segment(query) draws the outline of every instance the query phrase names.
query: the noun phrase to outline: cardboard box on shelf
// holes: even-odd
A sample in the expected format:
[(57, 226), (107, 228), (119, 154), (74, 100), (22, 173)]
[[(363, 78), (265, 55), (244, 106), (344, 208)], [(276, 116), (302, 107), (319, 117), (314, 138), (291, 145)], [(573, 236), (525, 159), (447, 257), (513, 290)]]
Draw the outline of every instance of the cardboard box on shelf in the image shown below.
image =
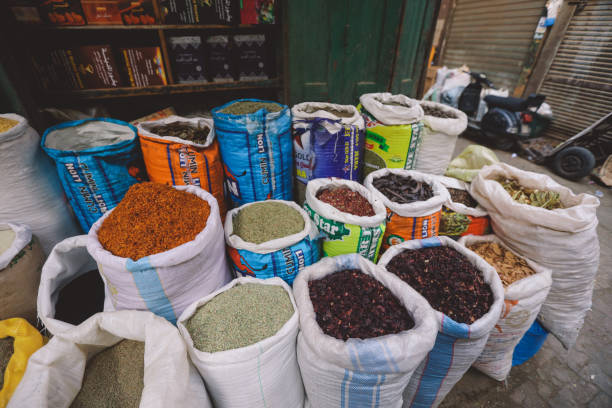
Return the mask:
[(115, 88), (121, 86), (121, 81), (119, 72), (110, 45), (96, 45), (94, 46), (85, 46), (77, 47), (68, 50), (70, 60), (72, 69), (78, 83), (80, 89), (84, 89)]
[(41, 88), (45, 90), (67, 90), (78, 89), (76, 78), (73, 74), (67, 50), (63, 49), (52, 49), (54, 50), (35, 51), (31, 57), (33, 70)]
[(242, 24), (273, 24), (276, 22), (275, 17), (276, 12), (275, 9), (275, 0), (241, 0), (240, 5), (240, 19)]
[(39, 11), (44, 21), (53, 25), (85, 25), (86, 23), (84, 15), (82, 10), (80, 0), (43, 0), (39, 7)]
[(239, 17), (239, 0), (160, 0), (160, 11), (163, 21), (167, 24), (222, 24), (233, 25), (238, 23)]
[(270, 51), (265, 34), (242, 34), (233, 36), (233, 45), (232, 52), (236, 68), (238, 80), (242, 81), (247, 80), (259, 80), (268, 79), (273, 76)]
[(132, 1), (121, 0), (119, 4), (120, 11), (123, 22), (127, 25), (148, 25), (156, 23), (154, 9), (152, 2), (154, 0)]
[(234, 81), (234, 77), (230, 38), (228, 35), (216, 35), (214, 36), (209, 36), (206, 40), (206, 65), (209, 78), (214, 82), (229, 82)]
[(94, 0), (81, 0), (81, 5), (88, 24), (107, 25), (119, 25), (123, 24), (120, 12), (119, 1), (115, 0), (98, 1)]
[(172, 68), (173, 75), (177, 83), (199, 83), (206, 82), (204, 59), (204, 45), (200, 36), (174, 36), (168, 38), (168, 42)]
[(38, 8), (40, 1), (38, 0), (9, 0), (8, 6), (14, 18), (17, 22), (29, 24), (38, 24), (42, 23), (42, 21)]
[(121, 52), (123, 56), (129, 79), (130, 86), (135, 87), (144, 87), (156, 85), (166, 85), (167, 83), (160, 47), (137, 47), (133, 48), (122, 48)]

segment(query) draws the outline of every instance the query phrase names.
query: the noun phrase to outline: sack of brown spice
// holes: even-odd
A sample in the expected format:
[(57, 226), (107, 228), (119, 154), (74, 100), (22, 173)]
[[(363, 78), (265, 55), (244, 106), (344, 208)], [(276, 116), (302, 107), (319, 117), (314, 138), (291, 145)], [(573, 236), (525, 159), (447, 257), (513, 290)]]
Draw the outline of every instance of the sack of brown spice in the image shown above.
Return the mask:
[(203, 380), (189, 360), (185, 345), (177, 329), (164, 319), (149, 312), (137, 311), (101, 312), (72, 329), (52, 338), (49, 342), (30, 357), (25, 373), (7, 408), (37, 407), (42, 408), (71, 407), (83, 407), (92, 408), (109, 406), (127, 408), (147, 407), (156, 408), (178, 407), (193, 408), (212, 408)]
[(103, 276), (114, 310), (150, 310), (174, 323), (186, 307), (196, 299), (214, 291), (232, 279), (226, 261), (222, 227), (217, 200), (209, 193), (196, 186), (170, 186), (154, 183), (141, 183), (131, 187), (119, 205), (96, 222), (89, 231), (87, 247), (89, 253), (96, 261)]
[[(589, 194), (576, 194), (546, 175), (522, 170), (506, 164), (496, 164), (482, 169), (472, 182), (471, 193), (488, 212), (491, 219), (493, 232), (512, 250), (552, 271), (553, 282), (548, 296), (540, 312), (538, 320), (549, 331), (568, 349), (572, 347), (578, 336), (588, 310), (590, 310), (595, 277), (598, 271), (600, 248), (597, 232), (599, 199)], [(551, 210), (515, 201), (499, 182), (500, 178), (515, 180), (521, 187), (558, 193), (563, 208)]]
[(498, 381), (504, 381), (511, 371), (513, 353), (516, 346), (535, 320), (549, 292), (552, 282), (550, 270), (514, 253), (494, 234), (484, 236), (466, 236), (459, 239), (460, 244), (475, 252), (496, 269), (504, 286), (504, 306), (502, 310), (502, 315), (491, 332), (485, 347), (473, 366), (487, 375)]
[(291, 285), (298, 273), (308, 266), (318, 261), (320, 257), (318, 237), (318, 230), (306, 212), (294, 202), (278, 200), (268, 200), (261, 202), (250, 203), (229, 211), (225, 223), (225, 239), (230, 260), (236, 276), (251, 276), (263, 279), (279, 277)]
[[(402, 407), (402, 394), (413, 372), (433, 347), (438, 327), (433, 311), (421, 296), (398, 279), (356, 253), (333, 257), (328, 257), (305, 269), (294, 281), (294, 293), (300, 317), (300, 333), (297, 344), (297, 355), (309, 406), (323, 408), (345, 406), (345, 401), (351, 401), (352, 405), (362, 407), (378, 406), (385, 407)], [(345, 332), (348, 340), (338, 338), (338, 332)], [(407, 320), (407, 326), (402, 326), (403, 320)]]
[(442, 205), (448, 200), (448, 193), (445, 187), (438, 182), (435, 176), (411, 170), (395, 169), (381, 169), (369, 174), (363, 183), (368, 190), (385, 205), (387, 216), (387, 226), (383, 240), (383, 251), (390, 246), (412, 239), (422, 239), (438, 235)]
[(448, 237), (435, 237), (422, 240), (407, 241), (389, 248), (381, 258), (378, 264), (403, 279), (406, 288), (411, 287), (426, 298), (435, 311), (439, 331), (434, 348), (416, 370), (405, 390), (404, 401), (411, 401), (410, 407), (437, 407), (454, 386), (462, 377), (481, 353), (492, 330), (500, 317), (504, 300), (503, 286), (494, 268), (478, 256)]
[(386, 211), (383, 203), (362, 185), (357, 182), (335, 178), (322, 178), (309, 181), (307, 185), (304, 208), (320, 231), (325, 235), (322, 245), (323, 256), (333, 256), (352, 253), (357, 253), (373, 261), (377, 260), (386, 226)]
[(302, 407), (304, 403), (304, 392), (296, 355), (296, 339), (298, 334), (299, 322), (296, 304), (290, 287), (281, 278), (261, 279), (243, 277), (234, 280), (217, 291), (192, 303), (179, 318), (178, 326), (192, 361), (205, 380), (207, 388), (215, 407), (223, 408), (236, 407), (262, 408), (267, 407)]

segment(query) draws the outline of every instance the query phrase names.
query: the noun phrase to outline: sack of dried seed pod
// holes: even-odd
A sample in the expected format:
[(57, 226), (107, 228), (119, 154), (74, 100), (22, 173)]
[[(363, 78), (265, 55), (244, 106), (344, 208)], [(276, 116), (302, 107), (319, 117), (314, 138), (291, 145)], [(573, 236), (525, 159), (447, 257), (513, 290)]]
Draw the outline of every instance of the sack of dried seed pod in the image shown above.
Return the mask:
[(278, 278), (262, 280), (249, 277), (243, 277), (234, 280), (217, 291), (191, 304), (180, 317), (178, 326), (192, 361), (204, 379), (215, 408), (245, 407), (254, 408), (274, 407), (301, 408), (304, 403), (304, 391), (296, 355), (296, 341), (299, 325), (297, 309), (291, 289), (285, 282)]
[(293, 148), (291, 134), (291, 115), (288, 107), (279, 103), (252, 99), (238, 99), (212, 110), (216, 134), (223, 160), (226, 186), (232, 203), (237, 206), (247, 203), (269, 199), (293, 200)]
[(472, 235), (484, 235), (490, 233), (490, 219), (485, 209), (478, 204), (469, 193), (470, 186), (466, 182), (450, 177), (440, 176), (436, 179), (446, 188), (449, 193), (449, 198), (442, 208), (440, 223), (439, 235), (444, 235), (456, 239), (461, 236)]
[[(4, 320), (0, 320), (0, 407), (6, 407), (14, 392), (21, 381), (30, 357), (38, 349), (43, 346), (44, 339), (37, 329), (22, 318), (12, 318)], [(28, 405), (21, 405), (24, 407)]]
[[(498, 381), (504, 381), (511, 370), (513, 353), (516, 346), (535, 320), (549, 292), (552, 281), (550, 270), (539, 265), (532, 261), (513, 252), (495, 235), (467, 236), (461, 238), (458, 243), (474, 251), (473, 245), (484, 243), (495, 243), (501, 247), (501, 252), (489, 255), (495, 258), (495, 264), (488, 262), (495, 267), (504, 285), (504, 305), (500, 319), (492, 330), (483, 351), (473, 365), (477, 369)], [(516, 264), (517, 259), (525, 262), (520, 271)], [(512, 253), (514, 259), (507, 259), (506, 251)], [(485, 261), (489, 260), (477, 252)]]
[(137, 127), (141, 149), (148, 176), (151, 181), (171, 185), (196, 185), (211, 193), (217, 200), (223, 219), (227, 210), (224, 196), (223, 175), (223, 167), (218, 142), (215, 137), (213, 120), (208, 118), (187, 118), (173, 115), (162, 119), (139, 123)]
[(364, 160), (364, 177), (373, 171), (383, 168), (415, 169), (417, 157), (417, 150), (421, 140), (423, 129), (423, 111), (418, 101), (401, 94), (393, 95), (387, 92), (363, 94), (360, 98), (360, 104), (357, 108), (364, 116), (366, 127), (366, 138)]
[(45, 258), (43, 251), (38, 241), (32, 234), (28, 226), (14, 223), (0, 224), (0, 320), (16, 317), (26, 318), (31, 324), (36, 324), (36, 301), (38, 286), (40, 281), (41, 271)]
[(292, 107), (292, 129), (296, 174), (296, 200), (301, 206), (304, 202), (306, 185), (309, 180), (324, 177), (336, 177), (349, 180), (360, 181), (363, 162), (365, 135), (365, 123), (361, 115), (353, 105), (343, 105), (321, 102), (303, 102)]
[[(403, 256), (404, 251), (420, 250), (432, 248), (449, 247), (456, 252), (457, 261), (479, 272), (481, 286), (488, 289), (491, 302), (487, 309), (478, 309), (478, 317), (470, 324), (458, 322), (446, 314), (434, 309), (439, 328), (434, 347), (425, 359), (416, 370), (404, 392), (404, 407), (437, 407), (454, 386), (462, 377), (481, 353), (492, 330), (500, 317), (504, 300), (504, 291), (499, 277), (494, 268), (477, 255), (447, 237), (436, 237), (427, 239), (407, 241), (389, 248), (377, 263), (393, 274), (397, 267), (394, 258)], [(415, 279), (425, 289), (438, 285), (445, 285), (463, 288), (463, 292), (482, 296), (475, 288), (475, 278), (457, 265), (443, 272), (450, 272), (450, 276), (440, 278), (442, 270), (438, 266), (437, 280), (430, 284), (427, 276), (435, 270), (439, 255), (434, 255), (421, 266), (411, 263), (406, 265), (404, 271), (405, 275)], [(455, 308), (463, 307), (472, 313), (475, 313), (471, 304), (451, 304)], [(457, 293), (453, 293), (453, 299), (458, 299)], [(404, 282), (406, 288), (412, 287)]]
[(308, 266), (318, 261), (320, 256), (319, 251), (318, 230), (306, 212), (294, 202), (277, 200), (267, 200), (263, 202), (250, 203), (229, 211), (225, 223), (225, 239), (230, 260), (236, 276), (251, 276), (263, 279), (279, 277), (291, 285), (298, 273)]
[[(53, 337), (49, 342), (30, 357), (26, 371), (7, 408), (37, 407), (42, 408), (70, 407), (127, 406), (154, 407), (179, 407), (208, 408), (212, 407), (201, 377), (190, 362), (185, 345), (177, 329), (164, 319), (149, 312), (139, 311), (103, 312), (91, 317), (80, 325)], [(130, 347), (122, 347), (127, 339)]]
[(459, 110), (440, 103), (425, 101), (420, 101), (421, 108), (425, 111), (423, 119), (424, 127), (420, 145), (417, 150), (415, 170), (430, 174), (440, 175), (444, 174), (452, 157), (457, 139), (460, 134), (464, 132), (467, 127), (467, 117), (465, 113)]
[[(548, 296), (540, 312), (538, 321), (548, 330), (568, 349), (575, 343), (587, 312), (591, 306), (593, 287), (599, 264), (599, 242), (596, 228), (598, 221), (596, 212), (600, 200), (589, 194), (574, 194), (570, 189), (559, 184), (548, 176), (515, 168), (506, 164), (497, 164), (482, 168), (471, 184), (471, 194), (488, 212), (491, 218), (493, 232), (510, 248), (516, 252), (551, 270), (553, 282)], [(558, 193), (562, 208), (550, 210), (515, 201), (496, 179), (501, 177), (515, 179), (522, 187)]]
[[(326, 408), (351, 406), (366, 407), (374, 406), (387, 407), (402, 407), (402, 394), (414, 371), (434, 345), (437, 327), (433, 310), (419, 294), (405, 285), (397, 278), (357, 254), (348, 254), (324, 259), (303, 271), (294, 282), (294, 293), (300, 317), (300, 331), (297, 344), (297, 356), (307, 396), (306, 407)], [(319, 324), (309, 289), (309, 283), (346, 270), (357, 270), (381, 283), (407, 311), (414, 324), (411, 329), (369, 338), (349, 338), (345, 341), (324, 332)], [(353, 311), (347, 307), (348, 314)]]
[[(323, 256), (334, 256), (344, 254), (357, 253), (373, 261), (377, 260), (386, 226), (385, 218), (386, 214), (384, 204), (362, 185), (353, 181), (334, 178), (325, 178), (308, 181), (304, 208), (317, 227), (325, 236), (322, 243)], [(326, 191), (338, 190), (339, 197), (336, 206), (352, 206), (353, 213), (346, 212), (320, 199), (320, 194)]]
[[(448, 192), (444, 186), (438, 182), (435, 176), (422, 173), (416, 171), (399, 169), (380, 169), (368, 175), (364, 182), (367, 189), (386, 206), (387, 224), (382, 246), (384, 252), (389, 246), (413, 239), (422, 239), (438, 235), (442, 205), (448, 200)], [(395, 176), (404, 179), (408, 177), (416, 183), (416, 190), (429, 189), (425, 200), (406, 203), (398, 203), (398, 199), (404, 202), (411, 201), (410, 197), (404, 197), (396, 192), (395, 189), (400, 192), (409, 187), (405, 181), (391, 179)], [(389, 178), (389, 186), (382, 191), (375, 187), (377, 180)]]

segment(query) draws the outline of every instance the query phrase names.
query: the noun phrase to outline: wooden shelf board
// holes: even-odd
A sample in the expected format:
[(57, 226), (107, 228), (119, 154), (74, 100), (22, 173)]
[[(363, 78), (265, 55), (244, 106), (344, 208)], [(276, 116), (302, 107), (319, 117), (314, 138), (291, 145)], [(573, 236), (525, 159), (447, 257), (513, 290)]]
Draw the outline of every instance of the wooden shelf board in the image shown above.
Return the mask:
[(22, 27), (26, 29), (59, 31), (82, 30), (167, 30), (195, 30), (218, 29), (247, 28), (273, 28), (277, 26), (276, 24), (251, 24), (229, 25), (204, 25), (182, 24), (178, 25), (160, 24), (156, 24), (152, 25), (86, 25), (64, 26), (42, 25), (23, 25)]

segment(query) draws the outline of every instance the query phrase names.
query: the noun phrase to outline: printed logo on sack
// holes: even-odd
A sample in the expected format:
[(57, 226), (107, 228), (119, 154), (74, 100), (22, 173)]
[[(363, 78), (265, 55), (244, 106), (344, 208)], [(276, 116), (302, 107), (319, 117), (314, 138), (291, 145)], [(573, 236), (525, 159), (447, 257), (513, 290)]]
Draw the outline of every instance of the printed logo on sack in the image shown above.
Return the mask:
[(196, 159), (196, 153), (184, 147), (179, 149), (179, 164), (181, 168), (186, 170), (182, 170), (182, 178), (185, 185), (193, 185), (200, 186), (200, 177), (192, 177), (192, 174), (196, 174), (198, 171), (198, 167)]
[(256, 268), (250, 265), (239, 252), (236, 248), (228, 248), (228, 252), (233, 264), (235, 271), (240, 274), (244, 276), (249, 275), (255, 277), (255, 272), (261, 272), (267, 269), (267, 264), (260, 268)]
[(305, 210), (318, 228), (326, 233), (330, 241), (331, 240), (342, 240), (344, 236), (350, 235), (350, 230), (346, 228), (345, 224), (328, 219), (319, 215), (313, 210), (305, 202), (304, 207)]
[[(228, 190), (231, 194), (237, 198), (241, 197), (240, 189), (237, 178), (230, 172), (226, 164), (223, 164), (224, 171), (225, 177), (225, 182)], [(237, 177), (243, 177), (246, 173), (246, 169), (242, 174)]]
[[(304, 269), (305, 265), (305, 259), (303, 251), (299, 249), (293, 251), (289, 248), (283, 248), (281, 251), (285, 261), (285, 270), (288, 275), (293, 275), (297, 268), (298, 273)], [(297, 260), (297, 265), (293, 257), (294, 253)]]
[(399, 244), (405, 241), (404, 240), (401, 236), (400, 236), (392, 234), (387, 237), (387, 244), (391, 246)]

